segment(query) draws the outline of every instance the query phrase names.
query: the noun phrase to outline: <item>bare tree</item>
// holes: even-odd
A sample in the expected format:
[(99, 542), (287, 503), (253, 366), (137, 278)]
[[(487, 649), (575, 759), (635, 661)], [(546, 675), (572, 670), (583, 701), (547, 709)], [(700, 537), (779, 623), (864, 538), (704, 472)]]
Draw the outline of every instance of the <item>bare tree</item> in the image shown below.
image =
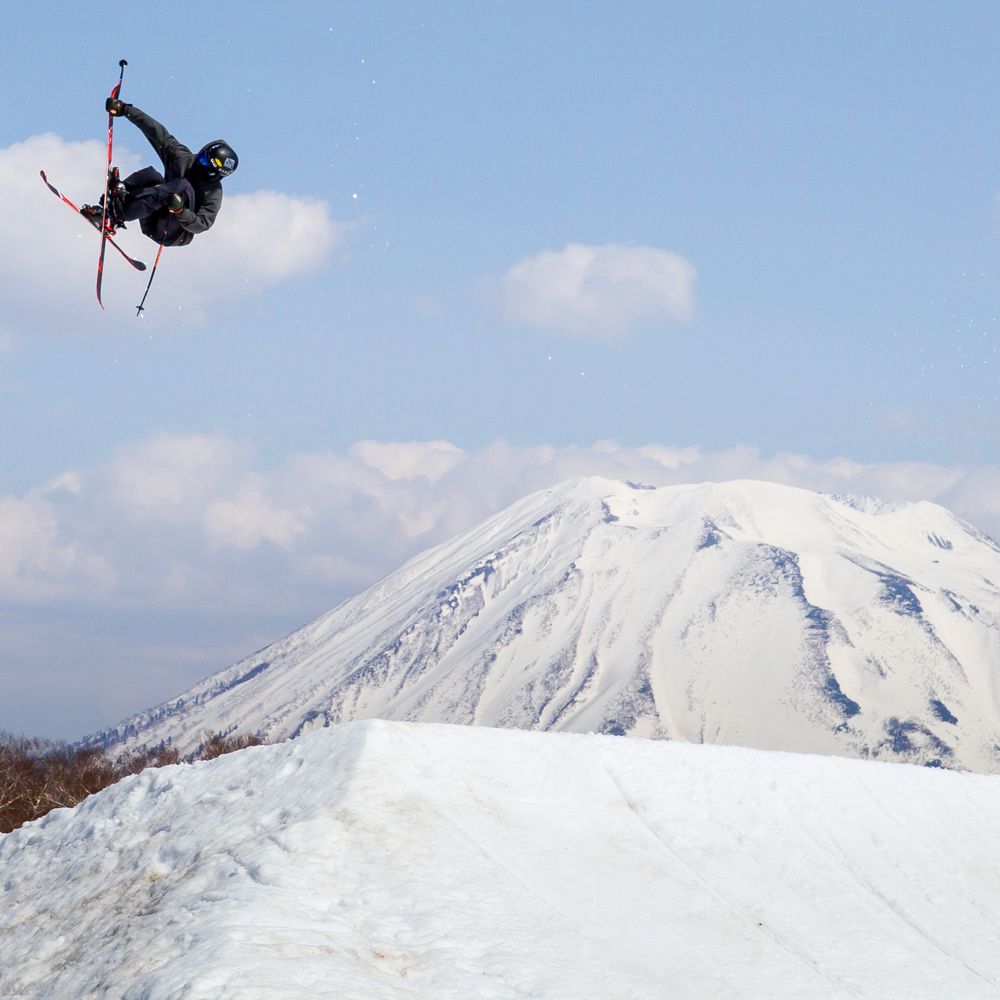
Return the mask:
[[(14, 735), (0, 731), (0, 833), (6, 833), (31, 820), (39, 818), (54, 808), (75, 806), (88, 796), (116, 782), (127, 775), (137, 773), (147, 768), (179, 763), (182, 759), (178, 751), (169, 746), (143, 747), (115, 757), (98, 748), (74, 746), (66, 743)], [(198, 749), (184, 760), (208, 759), (261, 743), (259, 737), (206, 732)]]

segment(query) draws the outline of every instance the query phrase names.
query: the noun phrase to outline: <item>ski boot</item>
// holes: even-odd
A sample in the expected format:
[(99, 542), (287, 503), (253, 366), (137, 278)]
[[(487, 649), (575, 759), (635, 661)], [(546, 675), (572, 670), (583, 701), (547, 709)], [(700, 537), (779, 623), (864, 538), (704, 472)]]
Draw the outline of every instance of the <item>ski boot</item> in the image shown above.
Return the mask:
[(112, 167), (109, 172), (108, 183), (108, 216), (116, 230), (126, 228), (123, 218), (125, 210), (127, 195), (126, 187), (120, 178), (118, 167)]
[(103, 219), (105, 223), (105, 228), (109, 236), (113, 236), (115, 231), (110, 218), (105, 219), (102, 196), (100, 203), (95, 205), (83, 205), (78, 212), (97, 229), (101, 231)]
[(125, 186), (121, 181), (117, 167), (112, 167), (109, 171), (107, 189), (107, 210), (105, 214), (105, 195), (101, 196), (97, 205), (83, 205), (79, 212), (100, 231), (103, 219), (106, 232), (110, 236), (114, 236), (118, 230), (127, 228), (123, 219), (127, 194)]

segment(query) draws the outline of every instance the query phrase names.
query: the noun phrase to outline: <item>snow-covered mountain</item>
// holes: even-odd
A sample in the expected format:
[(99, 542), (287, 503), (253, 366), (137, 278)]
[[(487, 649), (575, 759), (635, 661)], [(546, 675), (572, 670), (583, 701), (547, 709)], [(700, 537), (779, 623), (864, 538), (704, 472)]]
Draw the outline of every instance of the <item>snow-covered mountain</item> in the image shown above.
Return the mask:
[(1000, 546), (942, 508), (929, 503), (891, 505), (751, 481), (658, 488), (587, 478), (534, 494), (462, 536), (426, 552), (374, 586), (286, 638), (199, 684), (187, 693), (99, 735), (109, 743), (170, 741), (187, 750), (206, 729), (259, 732), (272, 742), (342, 721), (373, 718), (634, 735), (895, 760), (987, 771), (1000, 770)]
[(376, 722), (344, 724), (283, 745), (249, 749), (211, 762), (146, 771), (88, 799), (74, 810), (59, 810), (0, 839), (0, 996), (46, 1000), (108, 996), (130, 1000), (283, 1000), (306, 997), (342, 1000), (761, 1000), (993, 1000), (1000, 995), (1000, 837), (1000, 778), (832, 758), (594, 736)]

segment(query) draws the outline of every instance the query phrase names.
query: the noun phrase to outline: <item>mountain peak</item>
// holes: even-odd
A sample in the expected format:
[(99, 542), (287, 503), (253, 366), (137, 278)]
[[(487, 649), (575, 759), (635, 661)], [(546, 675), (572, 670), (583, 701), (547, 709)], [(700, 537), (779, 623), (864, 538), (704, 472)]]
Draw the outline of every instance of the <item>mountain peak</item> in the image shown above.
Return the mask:
[(168, 702), (101, 735), (111, 743), (172, 741), (185, 748), (203, 731), (240, 729), (278, 740), (355, 717), (636, 735), (908, 761), (991, 771), (1000, 765), (1000, 709), (992, 677), (1000, 658), (1000, 550), (989, 539), (933, 504), (884, 504), (752, 480), (660, 487), (588, 477), (535, 493), (458, 538), (429, 550), (374, 586), (291, 635)]

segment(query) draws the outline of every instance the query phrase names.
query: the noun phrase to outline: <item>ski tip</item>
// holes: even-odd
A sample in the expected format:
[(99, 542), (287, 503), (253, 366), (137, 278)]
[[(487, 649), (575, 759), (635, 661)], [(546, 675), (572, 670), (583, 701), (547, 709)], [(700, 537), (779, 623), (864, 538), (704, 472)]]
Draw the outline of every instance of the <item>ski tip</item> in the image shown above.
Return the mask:
[(43, 170), (39, 170), (40, 177), (51, 192), (64, 200), (66, 200), (47, 178), (47, 173)]

